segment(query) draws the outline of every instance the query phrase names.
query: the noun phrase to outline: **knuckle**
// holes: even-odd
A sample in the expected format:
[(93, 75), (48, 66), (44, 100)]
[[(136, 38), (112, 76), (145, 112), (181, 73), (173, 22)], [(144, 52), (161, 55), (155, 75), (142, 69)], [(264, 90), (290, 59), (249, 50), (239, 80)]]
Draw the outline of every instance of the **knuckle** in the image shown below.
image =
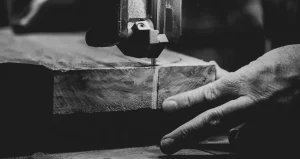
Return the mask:
[(186, 93), (185, 100), (185, 105), (187, 106), (191, 106), (192, 105), (194, 100), (193, 99), (193, 98), (195, 95), (193, 91), (188, 91), (190, 92)]
[(242, 89), (246, 86), (244, 85), (248, 82), (246, 82), (244, 77), (243, 76), (243, 75), (236, 74), (232, 74), (232, 76), (230, 76), (226, 79), (223, 79), (222, 83), (225, 90), (225, 94), (226, 93), (234, 95), (241, 95), (244, 89)]
[(210, 101), (214, 100), (217, 96), (217, 92), (214, 85), (211, 83), (210, 83), (206, 85), (206, 89), (204, 91), (204, 95), (206, 100)]
[(207, 63), (218, 66), (219, 65), (215, 62), (217, 61), (210, 61)]
[(213, 110), (209, 110), (207, 116), (207, 120), (206, 118), (208, 126), (213, 127), (219, 125), (221, 122), (222, 114), (220, 110), (218, 109), (211, 109)]
[(187, 138), (189, 133), (191, 132), (191, 128), (185, 125), (184, 124), (181, 128), (180, 130), (179, 128), (180, 138), (183, 139)]
[(197, 101), (198, 95), (199, 94), (197, 90), (191, 90), (193, 91), (189, 91), (182, 94), (180, 98), (181, 99), (180, 102), (180, 106), (184, 107), (188, 107), (193, 105)]
[(189, 137), (196, 135), (194, 134), (198, 134), (198, 133), (201, 128), (201, 123), (200, 125), (199, 120), (193, 120), (189, 122), (188, 122), (180, 127), (179, 131), (180, 135), (181, 138), (184, 139), (191, 138)]

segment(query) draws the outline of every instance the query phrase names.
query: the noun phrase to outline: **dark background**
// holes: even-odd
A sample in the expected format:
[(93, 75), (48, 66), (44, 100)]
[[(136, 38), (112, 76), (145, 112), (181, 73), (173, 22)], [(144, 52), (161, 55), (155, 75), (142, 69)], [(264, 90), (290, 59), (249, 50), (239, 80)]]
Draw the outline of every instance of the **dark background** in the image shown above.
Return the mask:
[[(40, 88), (34, 88), (35, 92), (51, 92), (52, 81), (46, 80), (53, 75), (42, 68), (30, 68), (42, 74), (25, 71), (29, 68), (17, 65), (6, 65), (1, 68), (7, 78), (1, 78), (0, 92), (4, 103), (10, 103), (10, 105), (31, 105), (31, 109), (22, 109), (16, 114), (13, 107), (2, 107), (0, 111), (5, 113), (1, 115), (2, 133), (6, 134), (1, 136), (1, 144), (8, 155), (16, 155), (31, 154), (37, 151), (59, 152), (72, 151), (81, 151), (102, 148), (114, 148), (132, 146), (140, 146), (159, 143), (160, 137), (188, 119), (184, 114), (179, 122), (176, 114), (167, 116), (160, 111), (152, 112), (141, 110), (136, 112), (97, 114), (90, 115), (82, 114), (76, 114), (68, 116), (51, 116), (50, 112), (52, 104), (48, 94), (38, 93), (33, 95), (26, 92), (31, 84), (38, 84)], [(234, 71), (254, 60), (270, 49), (289, 44), (300, 43), (299, 38), (300, 19), (299, 12), (299, 2), (295, 0), (262, 0), (260, 4), (258, 0), (183, 0), (183, 35), (177, 44), (170, 44), (168, 48), (207, 61), (214, 60), (223, 68), (229, 71)], [(47, 0), (27, 23), (20, 22), (30, 12), (33, 0), (0, 0), (0, 27), (11, 27), (15, 34), (19, 35), (40, 32), (84, 32), (91, 28), (95, 22), (109, 26), (114, 14), (104, 14), (107, 13), (114, 13), (115, 9), (109, 7), (109, 3), (105, 0)], [(265, 139), (272, 140), (277, 131), (269, 130), (269, 132), (274, 133), (271, 137), (260, 136), (261, 140)], [(45, 110), (38, 106), (48, 100)], [(20, 92), (10, 92), (18, 88)], [(8, 70), (13, 70), (15, 74), (11, 74)], [(53, 137), (53, 132), (57, 133), (57, 137)], [(248, 146), (250, 151), (255, 147)], [(12, 82), (8, 77), (16, 79)], [(157, 122), (161, 125), (152, 125)], [(272, 128), (278, 128), (276, 124)], [(256, 142), (256, 139), (249, 142)], [(32, 104), (32, 100), (37, 103)], [(98, 12), (103, 13), (99, 16)]]
[[(214, 60), (224, 68), (230, 71), (233, 71), (262, 55), (265, 51), (265, 38), (262, 32), (262, 14), (251, 10), (259, 10), (259, 6), (252, 5), (253, 0), (228, 0), (224, 1), (220, 0), (183, 0), (183, 36), (177, 44), (168, 47), (182, 53), (202, 59), (206, 61)], [(110, 5), (113, 1), (81, 0), (67, 0), (63, 1), (57, 0), (47, 0), (44, 4), (40, 6), (37, 13), (26, 23), (21, 23), (22, 18), (26, 17), (32, 8), (34, 0), (0, 0), (0, 24), (3, 26), (9, 22), (16, 34), (36, 32), (61, 32), (86, 31), (96, 23), (110, 27), (110, 25), (115, 26), (111, 19), (114, 19), (113, 14), (117, 10)]]
[[(206, 61), (214, 60), (223, 68), (229, 71), (234, 71), (254, 60), (270, 49), (284, 45), (299, 42), (299, 2), (295, 0), (195, 0), (183, 0), (183, 35), (177, 43), (168, 47), (187, 55), (202, 59)], [(85, 31), (94, 26), (95, 23), (111, 28), (115, 27), (114, 20), (116, 9), (112, 7), (115, 0), (106, 1), (88, 0), (46, 0), (39, 8), (35, 15), (30, 18), (26, 23), (20, 23), (33, 8), (33, 2), (37, 0), (0, 0), (0, 25), (5, 25), (10, 24), (16, 34), (36, 32), (62, 32)]]

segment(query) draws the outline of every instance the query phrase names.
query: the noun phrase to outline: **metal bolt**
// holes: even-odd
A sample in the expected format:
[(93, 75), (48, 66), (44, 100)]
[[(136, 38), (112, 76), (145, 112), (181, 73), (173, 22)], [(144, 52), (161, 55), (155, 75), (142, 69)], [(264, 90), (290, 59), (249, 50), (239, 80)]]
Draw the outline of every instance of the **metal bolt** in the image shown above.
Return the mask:
[(144, 27), (146, 26), (142, 23), (140, 23), (139, 26), (143, 28)]

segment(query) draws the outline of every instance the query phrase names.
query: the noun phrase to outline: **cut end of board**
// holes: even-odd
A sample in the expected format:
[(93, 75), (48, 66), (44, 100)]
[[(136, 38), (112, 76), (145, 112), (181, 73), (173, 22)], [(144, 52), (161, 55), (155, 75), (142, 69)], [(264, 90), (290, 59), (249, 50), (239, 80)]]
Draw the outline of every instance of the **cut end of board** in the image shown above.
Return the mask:
[(129, 111), (141, 109), (160, 109), (163, 101), (168, 97), (200, 87), (215, 80), (216, 74), (216, 70), (214, 65), (202, 66), (168, 66), (150, 67), (124, 68), (109, 70), (105, 69), (101, 70), (69, 71), (62, 73), (57, 73), (54, 77), (54, 114), (70, 114), (78, 112), (88, 113), (99, 112), (122, 111)]

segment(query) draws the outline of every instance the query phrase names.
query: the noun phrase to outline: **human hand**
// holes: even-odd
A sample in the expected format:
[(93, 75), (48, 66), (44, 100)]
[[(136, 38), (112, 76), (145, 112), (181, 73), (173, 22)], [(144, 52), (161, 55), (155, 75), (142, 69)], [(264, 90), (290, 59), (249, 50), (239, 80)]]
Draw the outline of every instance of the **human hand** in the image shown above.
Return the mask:
[(163, 110), (167, 112), (174, 112), (186, 108), (196, 107), (201, 108), (209, 106), (207, 110), (163, 137), (161, 141), (161, 149), (163, 153), (170, 154), (174, 153), (179, 150), (189, 141), (197, 142), (204, 139), (214, 133), (215, 129), (226, 126), (231, 127), (256, 117), (264, 112), (263, 116), (268, 117), (274, 110), (278, 110), (283, 113), (288, 107), (288, 105), (292, 104), (299, 95), (300, 88), (299, 84), (300, 74), (300, 45), (290, 45), (285, 47), (279, 48), (271, 51), (256, 60), (236, 71), (237, 72), (228, 73), (213, 82), (194, 90), (173, 96), (166, 99), (163, 103)]

